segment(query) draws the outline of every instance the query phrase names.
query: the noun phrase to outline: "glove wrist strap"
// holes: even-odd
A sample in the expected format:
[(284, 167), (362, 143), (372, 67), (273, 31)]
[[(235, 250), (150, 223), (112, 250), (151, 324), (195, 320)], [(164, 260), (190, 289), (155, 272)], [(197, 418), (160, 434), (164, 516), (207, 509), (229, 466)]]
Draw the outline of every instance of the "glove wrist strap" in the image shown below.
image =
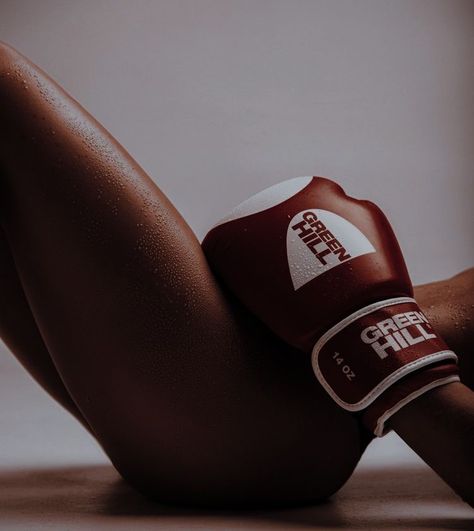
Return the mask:
[(364, 410), (393, 385), (413, 372), (444, 360), (448, 360), (455, 366), (458, 357), (446, 345), (433, 329), (413, 298), (401, 297), (377, 302), (355, 312), (327, 331), (314, 346), (312, 354), (312, 363), (314, 371), (320, 383), (339, 406), (351, 412)]

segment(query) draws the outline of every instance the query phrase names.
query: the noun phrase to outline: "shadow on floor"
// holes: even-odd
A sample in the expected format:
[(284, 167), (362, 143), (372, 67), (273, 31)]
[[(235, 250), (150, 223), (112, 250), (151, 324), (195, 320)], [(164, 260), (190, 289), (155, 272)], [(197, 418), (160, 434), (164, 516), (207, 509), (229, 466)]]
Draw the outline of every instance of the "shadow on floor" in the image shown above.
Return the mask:
[(162, 517), (169, 522), (176, 519), (183, 523), (206, 520), (206, 529), (222, 529), (223, 521), (239, 521), (242, 526), (248, 521), (252, 528), (271, 526), (299, 528), (318, 528), (427, 529), (474, 529), (474, 514), (468, 507), (451, 495), (449, 489), (427, 468), (361, 470), (357, 472), (340, 493), (331, 500), (316, 506), (272, 511), (248, 511), (242, 512), (216, 511), (169, 507), (148, 500), (128, 486), (110, 465), (98, 465), (42, 469), (13, 469), (0, 471), (0, 511), (3, 517), (13, 518), (17, 515), (34, 521), (36, 515), (41, 515), (41, 519), (50, 518), (55, 520), (96, 516), (105, 521), (109, 518), (136, 517), (134, 528), (140, 530), (140, 517), (146, 517), (147, 525), (154, 516), (158, 526)]

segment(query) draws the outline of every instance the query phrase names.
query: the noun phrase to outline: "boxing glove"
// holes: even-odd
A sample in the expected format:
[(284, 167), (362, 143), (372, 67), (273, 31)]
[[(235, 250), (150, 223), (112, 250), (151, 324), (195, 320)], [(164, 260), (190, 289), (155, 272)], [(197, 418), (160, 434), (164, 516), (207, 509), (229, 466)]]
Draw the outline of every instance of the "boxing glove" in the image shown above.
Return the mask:
[(378, 437), (390, 431), (388, 419), (403, 406), (430, 389), (459, 380), (456, 356), (435, 331), (413, 298), (413, 288), (396, 238), (384, 214), (373, 203), (348, 197), (339, 185), (323, 177), (300, 177), (270, 187), (240, 204), (210, 230), (201, 245), (213, 271), (244, 305), (285, 341), (303, 351), (312, 353), (312, 366), (321, 385), (339, 406), (359, 416), (365, 426)]

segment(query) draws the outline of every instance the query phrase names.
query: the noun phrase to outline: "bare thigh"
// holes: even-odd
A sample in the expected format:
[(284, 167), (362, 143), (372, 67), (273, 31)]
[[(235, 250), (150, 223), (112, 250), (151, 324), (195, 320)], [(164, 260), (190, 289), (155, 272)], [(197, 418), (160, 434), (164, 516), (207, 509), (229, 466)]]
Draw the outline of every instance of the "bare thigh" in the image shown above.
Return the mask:
[(0, 337), (22, 365), (44, 390), (74, 416), (93, 435), (90, 427), (80, 412), (66, 388), (53, 362), (39, 331), (23, 290), (9, 246), (4, 231), (0, 228), (0, 291), (1, 295), (0, 316)]
[(361, 454), (360, 430), (355, 420), (332, 404), (315, 382), (308, 358), (282, 344), (225, 295), (210, 272), (197, 239), (172, 204), (126, 152), (96, 121), (40, 70), (10, 48), (2, 46), (0, 56), (0, 213), (22, 287), (42, 338), (68, 392), (120, 474), (140, 490), (162, 501), (215, 504), (302, 503), (330, 495), (348, 478)]

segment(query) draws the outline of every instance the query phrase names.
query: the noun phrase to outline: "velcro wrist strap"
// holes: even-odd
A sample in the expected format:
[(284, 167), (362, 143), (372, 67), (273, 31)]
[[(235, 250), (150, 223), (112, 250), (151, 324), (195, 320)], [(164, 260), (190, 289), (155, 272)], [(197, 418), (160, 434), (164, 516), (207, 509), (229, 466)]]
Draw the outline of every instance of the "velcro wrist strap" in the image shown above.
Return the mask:
[(362, 420), (365, 426), (377, 436), (381, 437), (387, 434), (391, 429), (387, 421), (397, 412), (409, 403), (430, 390), (446, 384), (460, 381), (458, 365), (453, 361), (449, 360), (413, 373), (401, 379), (383, 393), (366, 409), (362, 412)]
[(339, 406), (349, 411), (360, 411), (368, 407), (384, 392), (398, 381), (415, 371), (443, 360), (452, 360), (457, 363), (457, 357), (436, 333), (414, 299), (407, 297), (402, 297), (377, 302), (357, 311), (327, 331), (316, 344), (312, 353), (312, 363), (314, 371), (320, 383)]

